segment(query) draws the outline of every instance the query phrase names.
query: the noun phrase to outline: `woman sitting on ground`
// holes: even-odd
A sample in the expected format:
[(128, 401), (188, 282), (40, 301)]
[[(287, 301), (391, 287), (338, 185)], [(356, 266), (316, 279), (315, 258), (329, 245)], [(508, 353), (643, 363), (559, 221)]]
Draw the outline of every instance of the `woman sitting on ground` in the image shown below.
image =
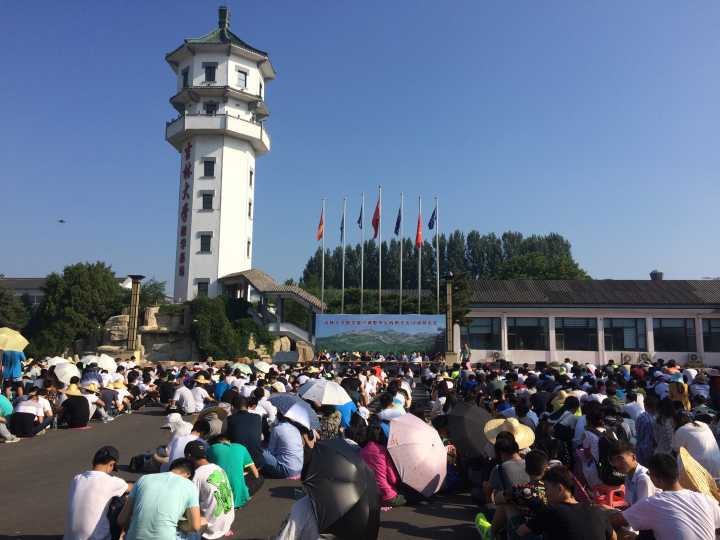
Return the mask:
[(376, 416), (372, 416), (367, 431), (367, 442), (360, 452), (362, 458), (374, 472), (382, 506), (401, 506), (407, 503), (405, 498), (397, 491), (400, 485), (400, 480), (399, 476), (386, 447), (387, 443), (387, 438), (381, 426), (380, 420)]

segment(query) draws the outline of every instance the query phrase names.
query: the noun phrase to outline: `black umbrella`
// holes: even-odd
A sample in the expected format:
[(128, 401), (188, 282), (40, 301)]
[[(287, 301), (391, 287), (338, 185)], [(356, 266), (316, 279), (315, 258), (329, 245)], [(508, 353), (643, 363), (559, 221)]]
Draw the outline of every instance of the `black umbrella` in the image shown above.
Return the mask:
[(485, 456), (486, 448), (488, 441), (483, 430), (486, 424), (492, 417), (490, 413), (483, 408), (472, 403), (462, 402), (454, 406), (448, 415), (448, 431), (450, 439), (462, 456), (472, 458)]
[(312, 502), (320, 533), (332, 533), (344, 540), (375, 540), (378, 536), (380, 517), (380, 501), (374, 474), (362, 459), (357, 451), (342, 438), (325, 441), (318, 441), (312, 452), (310, 460), (303, 472), (303, 484)]

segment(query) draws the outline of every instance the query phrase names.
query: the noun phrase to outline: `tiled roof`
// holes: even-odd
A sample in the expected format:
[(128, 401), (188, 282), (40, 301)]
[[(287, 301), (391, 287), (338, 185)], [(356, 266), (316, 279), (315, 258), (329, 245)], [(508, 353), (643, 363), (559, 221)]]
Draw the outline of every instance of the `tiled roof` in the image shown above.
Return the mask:
[(292, 285), (281, 285), (274, 281), (268, 274), (257, 269), (251, 269), (246, 271), (235, 273), (222, 277), (220, 281), (241, 277), (245, 279), (251, 286), (261, 294), (287, 294), (296, 296), (306, 303), (310, 304), (319, 310), (323, 309), (323, 304), (317, 297), (299, 287)]
[(526, 280), (477, 280), (471, 283), (470, 304), (475, 305), (601, 305), (624, 306), (699, 306), (720, 307), (720, 280)]
[(224, 28), (217, 28), (205, 36), (198, 38), (190, 38), (185, 40), (185, 43), (192, 45), (195, 44), (232, 44), (265, 57), (268, 58), (268, 53), (252, 46), (241, 39), (235, 34), (228, 29)]
[(15, 278), (0, 278), (0, 286), (10, 290), (23, 289), (39, 289), (45, 286), (46, 278), (23, 277)]

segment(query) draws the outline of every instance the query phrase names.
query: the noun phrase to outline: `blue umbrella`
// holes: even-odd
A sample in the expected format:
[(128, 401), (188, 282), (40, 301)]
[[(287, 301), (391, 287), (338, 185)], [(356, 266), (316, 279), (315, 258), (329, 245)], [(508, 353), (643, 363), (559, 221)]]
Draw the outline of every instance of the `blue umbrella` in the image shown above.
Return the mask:
[(301, 407), (306, 408), (312, 429), (316, 430), (320, 430), (320, 423), (316, 413), (309, 403), (308, 403), (298, 396), (290, 393), (278, 393), (272, 395), (269, 400), (278, 410), (283, 416), (294, 404), (300, 404)]

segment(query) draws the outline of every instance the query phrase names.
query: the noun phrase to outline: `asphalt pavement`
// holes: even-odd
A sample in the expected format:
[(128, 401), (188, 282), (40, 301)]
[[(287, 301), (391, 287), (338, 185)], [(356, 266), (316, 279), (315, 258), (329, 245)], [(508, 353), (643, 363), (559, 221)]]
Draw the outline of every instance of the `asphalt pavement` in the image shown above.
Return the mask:
[[(119, 474), (128, 481), (136, 480), (138, 476), (127, 471), (126, 466), (131, 457), (154, 448), (167, 441), (167, 433), (159, 429), (163, 415), (160, 410), (151, 410), (121, 417), (107, 424), (93, 422), (86, 430), (55, 430), (41, 436), (10, 445), (0, 445), (0, 539), (61, 539), (63, 530), (69, 484), (74, 475), (88, 469), (95, 450), (103, 445), (110, 444), (119, 448), (122, 464)], [(439, 496), (413, 507), (396, 508), (382, 514), (379, 538), (389, 540), (418, 538), (444, 540), (475, 539), (479, 536), (472, 525), (475, 511), (468, 494), (449, 497)], [(300, 481), (268, 480), (243, 510), (237, 510), (233, 529), (236, 539), (270, 539), (278, 530), (294, 501), (294, 490), (301, 487)]]

